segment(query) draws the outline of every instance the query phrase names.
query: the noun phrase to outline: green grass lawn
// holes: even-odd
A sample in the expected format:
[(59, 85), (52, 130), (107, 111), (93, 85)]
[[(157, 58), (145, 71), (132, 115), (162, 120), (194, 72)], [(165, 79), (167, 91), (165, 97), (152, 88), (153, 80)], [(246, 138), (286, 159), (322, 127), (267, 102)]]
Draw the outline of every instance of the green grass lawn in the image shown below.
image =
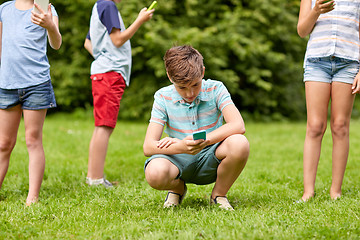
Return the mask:
[(108, 179), (119, 184), (112, 189), (85, 186), (87, 166), (88, 146), (93, 128), (92, 116), (84, 115), (79, 116), (56, 114), (46, 118), (44, 129), (44, 144), (46, 155), (46, 168), (39, 203), (30, 207), (24, 207), (28, 186), (28, 160), (24, 137), (24, 127), (21, 125), (17, 144), (12, 155), (9, 169), (0, 193), (0, 239), (310, 239), (360, 239), (360, 160), (360, 121), (352, 121), (350, 154), (343, 186), (343, 197), (336, 201), (330, 200), (329, 191), (331, 180), (331, 135), (328, 129), (324, 138), (316, 185), (316, 198), (307, 204), (293, 204), (302, 194), (302, 153), (305, 130), (305, 123), (248, 123), (246, 135), (250, 141), (251, 149), (249, 161), (243, 172), (230, 191), (228, 196), (236, 211), (228, 212), (209, 206), (208, 201), (213, 184), (205, 186), (189, 185), (187, 195), (181, 207), (174, 209), (163, 209), (162, 206), (166, 193), (152, 189), (144, 180), (143, 165), (145, 158), (142, 152), (142, 145), (146, 129), (147, 123), (128, 122), (120, 121), (111, 138), (105, 170)]

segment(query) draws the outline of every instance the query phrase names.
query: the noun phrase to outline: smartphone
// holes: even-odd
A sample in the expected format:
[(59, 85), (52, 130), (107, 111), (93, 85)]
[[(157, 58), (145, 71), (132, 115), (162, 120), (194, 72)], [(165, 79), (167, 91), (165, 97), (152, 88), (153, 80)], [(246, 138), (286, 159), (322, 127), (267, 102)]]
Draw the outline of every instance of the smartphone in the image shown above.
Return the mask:
[[(38, 4), (42, 10), (46, 13), (48, 10), (49, 0), (34, 0), (34, 3)], [(33, 9), (36, 13), (40, 13), (36, 7), (34, 5)]]
[(157, 1), (153, 1), (152, 3), (147, 10), (148, 11), (152, 9), (157, 5)]
[(193, 132), (193, 140), (197, 140), (201, 139), (206, 140), (206, 130), (201, 130), (199, 131)]

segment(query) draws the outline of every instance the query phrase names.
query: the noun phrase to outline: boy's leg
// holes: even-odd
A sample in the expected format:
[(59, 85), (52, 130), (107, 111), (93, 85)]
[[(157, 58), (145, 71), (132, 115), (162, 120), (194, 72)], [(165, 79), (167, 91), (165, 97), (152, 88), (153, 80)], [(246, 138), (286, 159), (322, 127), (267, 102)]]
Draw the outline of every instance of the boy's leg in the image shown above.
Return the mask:
[(108, 147), (109, 139), (114, 129), (106, 126), (95, 126), (91, 141), (90, 140), (89, 153), (88, 170), (87, 177), (88, 177), (92, 179), (100, 179), (104, 177), (104, 166)]
[(317, 170), (321, 149), (321, 142), (327, 126), (327, 120), (328, 106), (330, 98), (331, 85), (328, 83), (307, 81), (305, 84), (307, 114), (307, 124), (306, 135), (304, 144), (303, 163), (303, 170), (304, 192), (302, 198), (305, 201), (314, 196), (315, 190), (315, 182)]
[(217, 172), (217, 178), (211, 195), (212, 199), (218, 196), (226, 196), (227, 193), (244, 168), (248, 158), (249, 154), (249, 143), (244, 135), (237, 134), (229, 137), (224, 140), (218, 147), (215, 153), (216, 156), (221, 162), (218, 167)]
[(0, 189), (8, 169), (10, 157), (12, 151), (15, 145), (17, 137), (17, 134), (22, 114), (22, 110), (19, 105), (12, 108), (5, 110), (0, 110), (0, 168)]
[(330, 195), (333, 200), (341, 196), (341, 188), (346, 166), (348, 157), (349, 149), (349, 129), (351, 114), (355, 97), (351, 92), (352, 85), (338, 82), (334, 82), (332, 85), (331, 100), (331, 128), (333, 141), (332, 164), (332, 183), (330, 191)]
[(40, 110), (23, 110), (24, 117), (25, 133), (25, 138), (28, 151), (29, 155), (29, 192), (26, 200), (26, 204), (29, 205), (33, 202), (37, 201), (39, 196), (40, 188), (42, 183), (45, 167), (45, 157), (42, 140), (43, 126), (46, 115), (47, 109)]
[(175, 193), (182, 195), (185, 191), (184, 186), (184, 181), (180, 179), (176, 179), (179, 173), (179, 169), (172, 163), (168, 160), (163, 158), (158, 158), (151, 160), (148, 164), (145, 169), (145, 176), (147, 181), (152, 188), (159, 190), (168, 190)]

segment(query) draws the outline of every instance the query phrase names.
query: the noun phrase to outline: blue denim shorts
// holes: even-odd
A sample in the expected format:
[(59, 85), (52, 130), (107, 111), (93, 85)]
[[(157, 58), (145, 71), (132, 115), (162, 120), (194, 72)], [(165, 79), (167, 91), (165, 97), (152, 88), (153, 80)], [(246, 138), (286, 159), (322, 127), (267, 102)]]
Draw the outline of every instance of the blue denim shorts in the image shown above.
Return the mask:
[(217, 148), (221, 143), (221, 142), (205, 147), (202, 151), (195, 155), (186, 154), (182, 154), (168, 155), (158, 154), (154, 155), (147, 159), (145, 163), (144, 170), (150, 161), (156, 158), (164, 158), (168, 160), (176, 166), (179, 170), (179, 175), (176, 177), (182, 179), (186, 183), (193, 183), (199, 185), (204, 185), (212, 183), (216, 181), (217, 175), (217, 168), (221, 161), (215, 156), (215, 152)]
[(352, 84), (359, 70), (359, 61), (350, 60), (331, 56), (330, 57), (312, 58), (308, 58), (305, 63), (304, 76), (304, 81), (313, 81), (329, 83), (336, 82), (340, 82), (345, 83)]
[(36, 110), (52, 108), (56, 107), (55, 97), (52, 85), (50, 80), (41, 84), (25, 88), (19, 89), (0, 89), (0, 109), (8, 109), (17, 105), (21, 105), (22, 109), (29, 110)]

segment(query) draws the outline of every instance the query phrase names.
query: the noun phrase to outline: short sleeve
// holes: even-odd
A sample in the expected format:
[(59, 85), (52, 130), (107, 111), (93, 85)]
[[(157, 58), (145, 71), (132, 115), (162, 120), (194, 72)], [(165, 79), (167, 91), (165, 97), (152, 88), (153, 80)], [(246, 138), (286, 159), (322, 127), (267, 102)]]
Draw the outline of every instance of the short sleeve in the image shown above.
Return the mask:
[(114, 2), (110, 1), (104, 1), (103, 4), (99, 4), (98, 7), (98, 11), (100, 20), (102, 23), (106, 28), (109, 34), (110, 34), (113, 28), (119, 29), (121, 30), (119, 14), (118, 10)]
[(231, 98), (231, 96), (224, 84), (221, 82), (220, 81), (216, 89), (215, 94), (216, 98), (216, 102), (218, 109), (223, 110), (225, 106), (232, 104), (234, 104)]
[(166, 107), (164, 99), (161, 93), (159, 91), (155, 93), (154, 97), (154, 101), (152, 109), (150, 122), (153, 122), (158, 123), (164, 126), (168, 119), (166, 111)]
[(51, 11), (53, 16), (58, 17), (58, 16), (57, 12), (55, 8), (51, 3)]

